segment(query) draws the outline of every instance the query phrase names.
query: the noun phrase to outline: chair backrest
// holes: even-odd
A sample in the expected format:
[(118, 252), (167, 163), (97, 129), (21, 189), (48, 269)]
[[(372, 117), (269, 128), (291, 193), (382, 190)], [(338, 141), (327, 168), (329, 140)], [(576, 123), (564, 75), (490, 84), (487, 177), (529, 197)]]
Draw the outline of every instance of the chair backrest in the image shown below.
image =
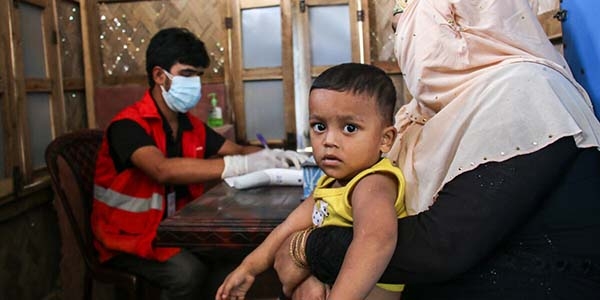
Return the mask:
[(45, 157), (49, 173), (52, 180), (52, 185), (64, 209), (70, 225), (72, 229), (80, 251), (88, 267), (98, 264), (97, 256), (94, 249), (91, 229), (89, 222), (93, 200), (94, 174), (96, 157), (102, 141), (103, 131), (96, 129), (85, 129), (63, 135), (50, 142), (46, 150)]

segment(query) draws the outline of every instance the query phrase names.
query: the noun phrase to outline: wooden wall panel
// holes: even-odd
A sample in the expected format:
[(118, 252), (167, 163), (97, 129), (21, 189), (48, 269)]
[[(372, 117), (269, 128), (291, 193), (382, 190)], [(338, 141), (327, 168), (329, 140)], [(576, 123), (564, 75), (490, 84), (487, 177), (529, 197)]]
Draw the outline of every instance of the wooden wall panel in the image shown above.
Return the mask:
[(60, 46), (61, 52), (60, 54), (61, 58), (62, 74), (64, 78), (84, 78), (82, 34), (81, 26), (81, 16), (79, 4), (71, 1), (63, 0), (59, 0), (56, 6), (59, 32), (58, 33), (58, 43)]
[(227, 34), (224, 22), (226, 7), (225, 1), (214, 0), (192, 1), (146, 1), (115, 3), (103, 3), (98, 6), (99, 30), (99, 46), (101, 50), (101, 62), (103, 77), (120, 76), (137, 76), (137, 78), (145, 78), (145, 51), (152, 36), (161, 29), (171, 27), (186, 27), (204, 41), (211, 58), (211, 64), (209, 69), (203, 77), (203, 82), (223, 82), (224, 74), (224, 67), (226, 63)]

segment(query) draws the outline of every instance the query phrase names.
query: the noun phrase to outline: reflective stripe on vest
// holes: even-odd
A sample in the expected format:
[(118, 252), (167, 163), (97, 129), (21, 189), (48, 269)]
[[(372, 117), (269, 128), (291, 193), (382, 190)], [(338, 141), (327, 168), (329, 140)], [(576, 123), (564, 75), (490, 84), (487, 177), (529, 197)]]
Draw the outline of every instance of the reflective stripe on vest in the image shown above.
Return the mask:
[(162, 210), (163, 208), (163, 202), (162, 195), (154, 192), (150, 198), (144, 198), (134, 197), (122, 194), (114, 190), (104, 188), (98, 185), (94, 185), (94, 197), (101, 202), (105, 203), (106, 205), (126, 211), (135, 213), (146, 212), (151, 209)]

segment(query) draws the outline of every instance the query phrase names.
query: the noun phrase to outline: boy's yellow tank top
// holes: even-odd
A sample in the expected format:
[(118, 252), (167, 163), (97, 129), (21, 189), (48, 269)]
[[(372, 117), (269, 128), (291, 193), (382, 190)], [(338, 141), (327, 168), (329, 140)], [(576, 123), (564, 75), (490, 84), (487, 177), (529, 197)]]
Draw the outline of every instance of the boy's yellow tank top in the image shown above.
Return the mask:
[[(398, 218), (406, 217), (406, 212), (404, 203), (405, 181), (400, 169), (394, 166), (388, 158), (382, 158), (378, 163), (358, 174), (345, 186), (332, 188), (328, 187), (336, 180), (334, 178), (324, 175), (319, 179), (313, 193), (313, 197), (315, 201), (312, 218), (314, 226), (338, 226), (351, 227), (353, 222), (352, 209), (349, 197), (351, 192), (357, 183), (364, 177), (370, 174), (377, 173), (390, 173), (396, 177), (398, 181), (398, 191), (396, 200), (394, 204)], [(389, 291), (394, 291), (398, 292), (403, 290), (404, 285), (388, 284), (377, 284), (379, 287)]]

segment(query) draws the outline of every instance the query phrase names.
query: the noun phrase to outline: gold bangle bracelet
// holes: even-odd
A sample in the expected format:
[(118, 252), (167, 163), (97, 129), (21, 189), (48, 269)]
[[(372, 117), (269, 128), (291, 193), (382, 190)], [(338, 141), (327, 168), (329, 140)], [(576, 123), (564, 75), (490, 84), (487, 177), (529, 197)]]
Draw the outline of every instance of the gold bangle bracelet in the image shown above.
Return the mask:
[(290, 242), (289, 251), (291, 257), (294, 264), (300, 268), (308, 269), (308, 265), (305, 252), (306, 242), (309, 233), (315, 228), (311, 227), (304, 230), (300, 231), (294, 233)]
[(301, 261), (308, 265), (306, 254), (306, 242), (308, 237), (314, 228), (315, 227), (311, 227), (306, 229), (303, 231), (303, 234), (300, 247), (300, 257)]
[(295, 257), (305, 269), (307, 266), (307, 264), (305, 259), (303, 259), (303, 240), (305, 235), (305, 231), (301, 231), (298, 236), (297, 238), (297, 242), (295, 246), (295, 252), (294, 250)]
[(307, 268), (306, 264), (301, 261), (298, 256), (298, 249), (301, 236), (301, 235), (303, 231), (299, 231), (299, 232), (294, 233), (290, 242), (289, 252), (292, 260), (297, 267), (302, 268)]

